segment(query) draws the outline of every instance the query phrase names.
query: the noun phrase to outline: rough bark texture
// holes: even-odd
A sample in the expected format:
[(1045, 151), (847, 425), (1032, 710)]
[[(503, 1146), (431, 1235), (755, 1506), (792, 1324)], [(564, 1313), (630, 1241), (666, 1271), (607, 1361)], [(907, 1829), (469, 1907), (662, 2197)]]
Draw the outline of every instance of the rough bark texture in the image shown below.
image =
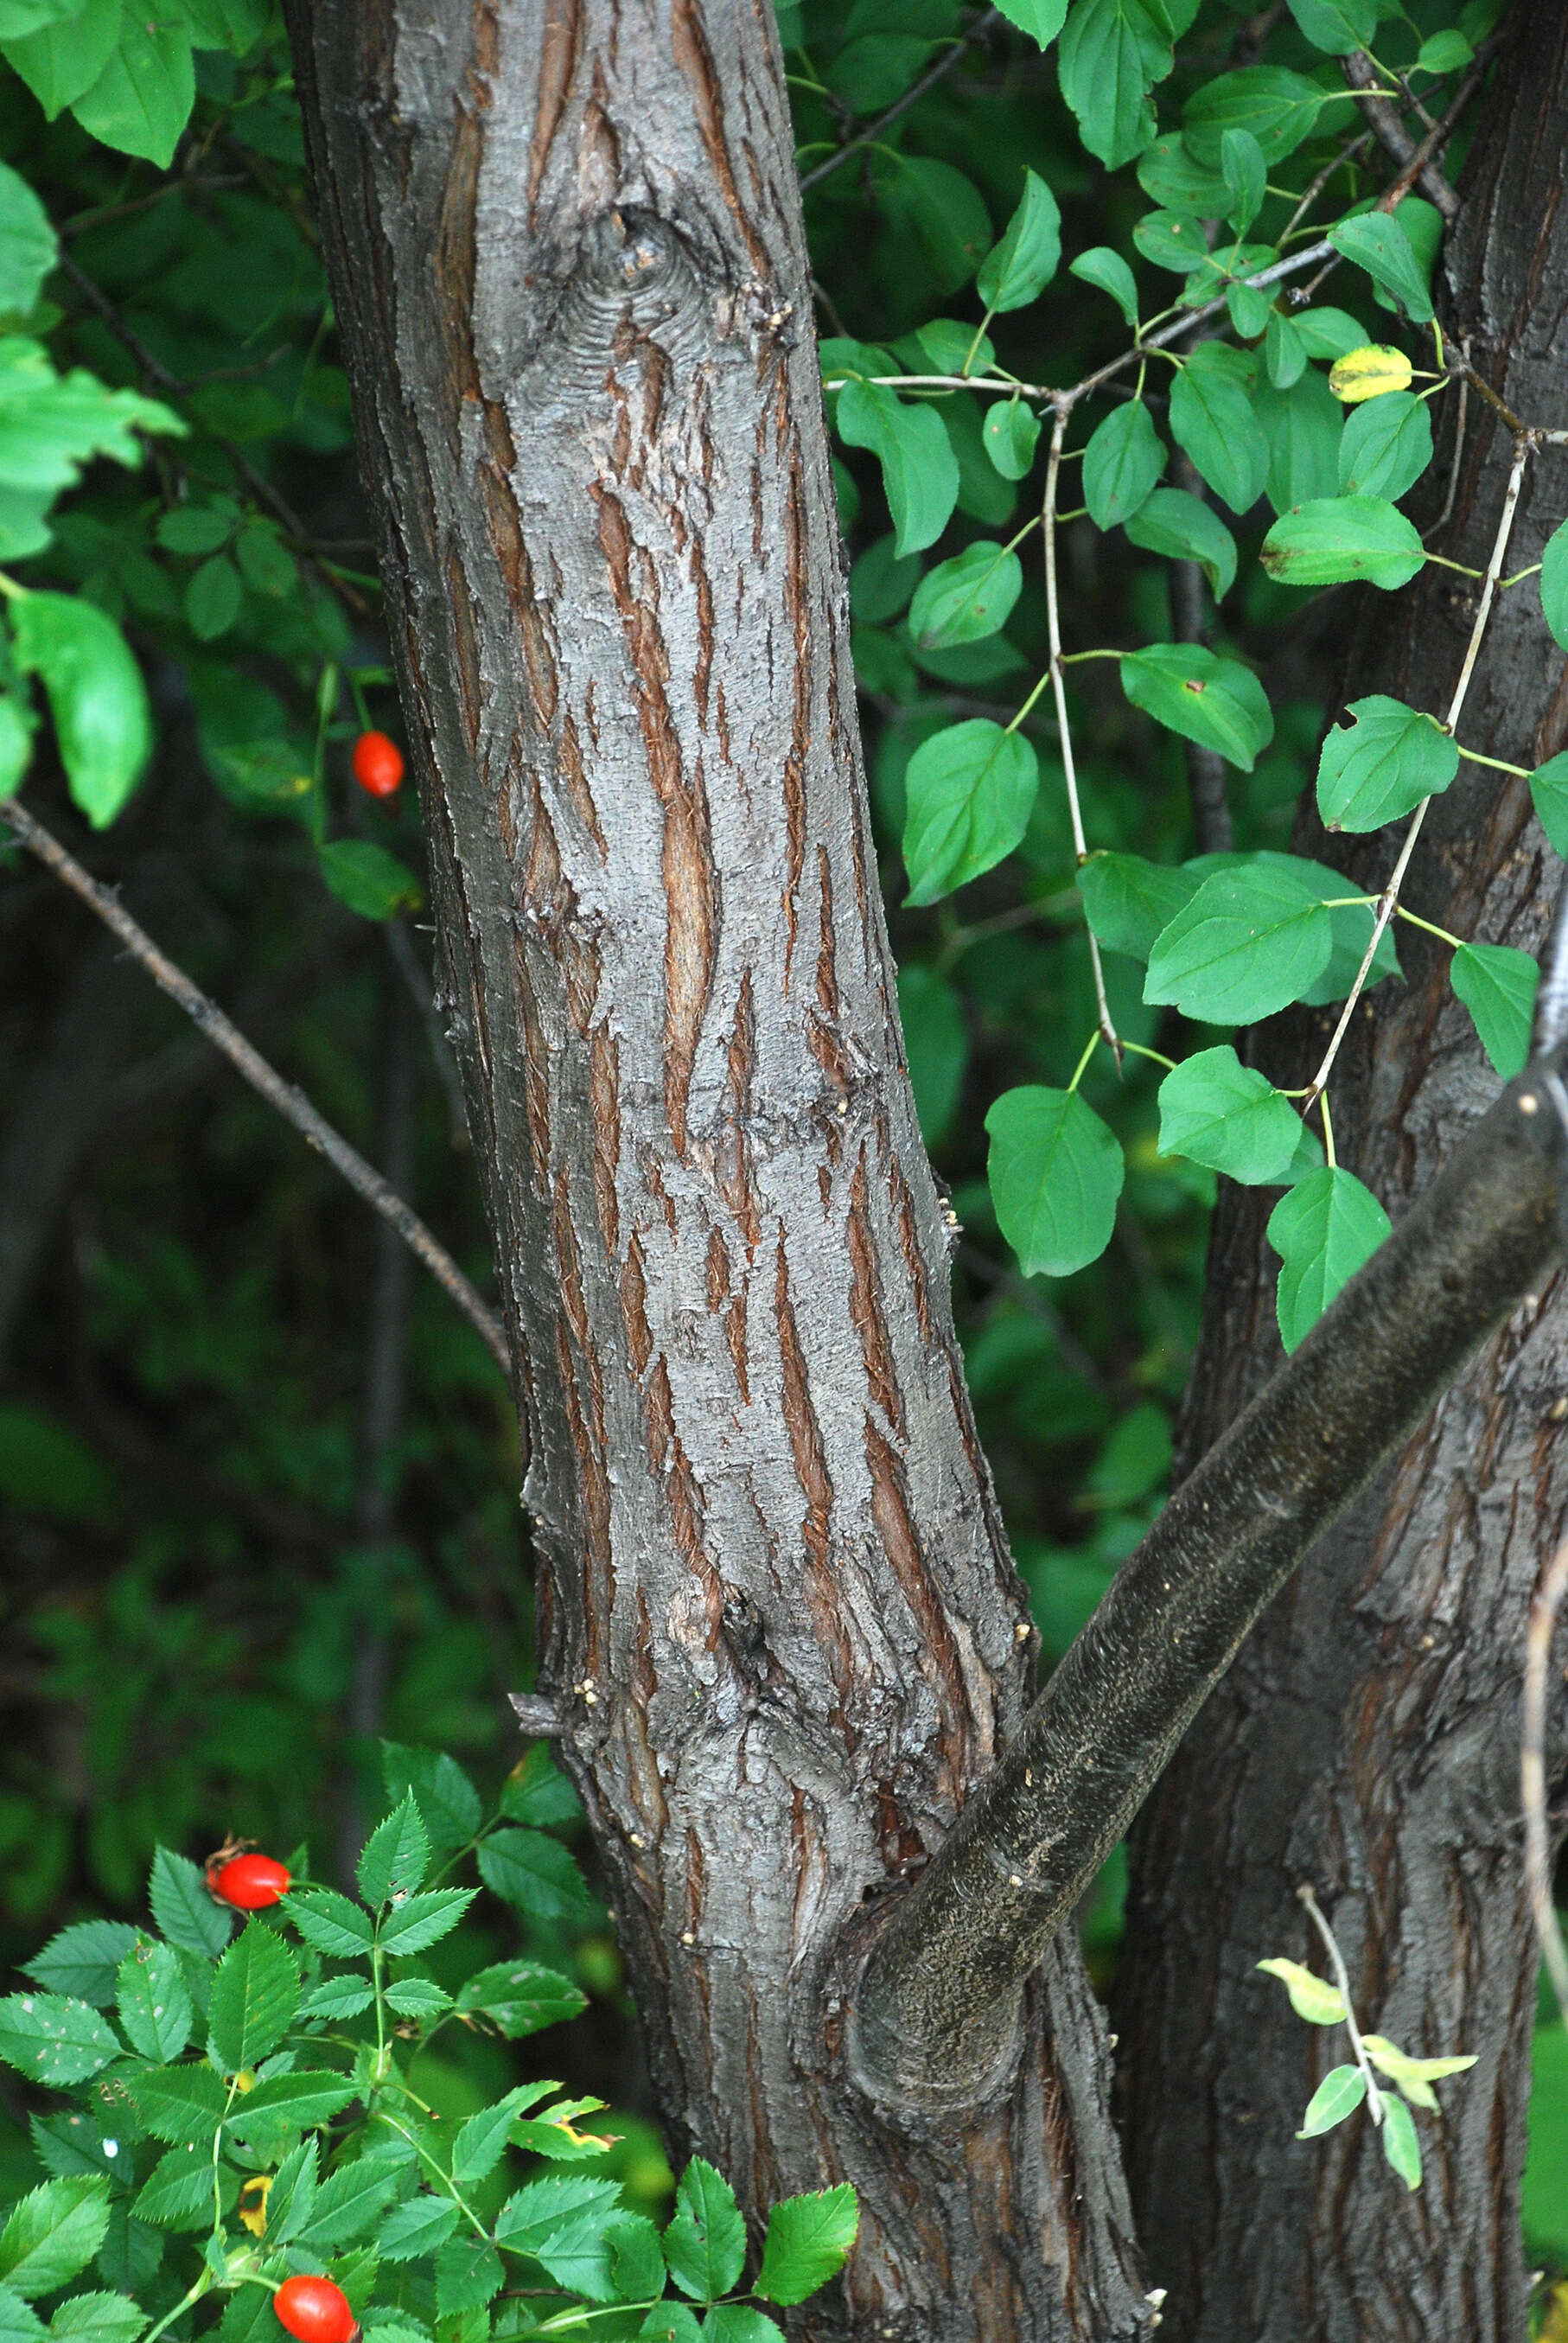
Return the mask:
[[(1130, 1937), (1119, 1991), (1130, 2167), (1151, 2279), (1171, 2288), (1165, 2331), (1210, 2343), (1452, 2338), (1513, 2343), (1526, 2331), (1518, 2208), (1536, 1964), (1522, 1877), (1518, 1776), (1519, 1694), (1526, 1608), (1541, 1562), (1564, 1526), (1568, 1315), (1556, 1282), (1505, 1327), (1267, 1616), (1193, 1729), (1139, 1827)], [(1568, 424), (1568, 11), (1517, 8), (1447, 248), (1447, 323), (1515, 412), (1541, 424)], [(1498, 1087), (1448, 980), (1448, 953), (1405, 928), (1399, 942), (1409, 982), (1380, 988), (1359, 1014), (1332, 1091), (1339, 1152), (1398, 1216)], [(1312, 2144), (1292, 2137), (1308, 2095), (1343, 2041), (1301, 2024), (1254, 1962), (1272, 1953), (1316, 1958), (1294, 1888), (1312, 1882), (1343, 1945), (1362, 2020), (1418, 2052), (1478, 2052), (1478, 2068), (1444, 2088), (1442, 2123), (1420, 2117), (1426, 2186), (1408, 2196), (1362, 2120)], [(1405, 893), (1412, 908), (1462, 936), (1537, 950), (1563, 880), (1521, 782), (1467, 765), (1429, 819)], [(1191, 1385), (1184, 1448), (1190, 1462), (1231, 1418), (1278, 1359), (1264, 1197), (1229, 1191), (1215, 1222), (1205, 1332)], [(1531, 768), (1568, 740), (1568, 674), (1528, 584), (1502, 597), (1459, 732), (1467, 744)], [(1458, 671), (1474, 608), (1470, 582), (1434, 568), (1398, 598), (1365, 595), (1345, 698), (1383, 690), (1441, 714)], [(1438, 549), (1482, 568), (1495, 529), (1512, 442), (1473, 395), (1453, 518)], [(1533, 459), (1507, 568), (1523, 569), (1568, 509), (1568, 456), (1548, 449)], [(1263, 1035), (1259, 1053), (1281, 1081), (1305, 1081), (1325, 1042), (1328, 1018), (1300, 1016)], [(1326, 840), (1307, 816), (1301, 843), (1375, 886), (1391, 868), (1398, 835)], [(1452, 447), (1452, 391), (1439, 451)]]
[(559, 1701), (565, 1757), (586, 1796), (677, 2146), (701, 2148), (733, 2177), (754, 2219), (778, 2194), (849, 2177), (861, 2192), (863, 2235), (842, 2289), (797, 2318), (799, 2333), (1020, 2343), (1145, 2332), (1103, 2083), (1105, 2035), (1073, 1945), (1060, 1946), (1029, 1995), (1023, 2048), (1002, 2093), (960, 2125), (881, 2117), (844, 2076), (842, 1994), (879, 1900), (922, 1863), (1020, 1717), (1032, 1647), (965, 1395), (947, 1299), (947, 1229), (914, 1121), (866, 817), (838, 542), (787, 110), (769, 0), (521, 0), (417, 7), (408, 0), (297, 1), (292, 23), (317, 196), (381, 534), (392, 637), (427, 811), (447, 987), (533, 1446), (526, 1495), (541, 1565), (541, 1685)]

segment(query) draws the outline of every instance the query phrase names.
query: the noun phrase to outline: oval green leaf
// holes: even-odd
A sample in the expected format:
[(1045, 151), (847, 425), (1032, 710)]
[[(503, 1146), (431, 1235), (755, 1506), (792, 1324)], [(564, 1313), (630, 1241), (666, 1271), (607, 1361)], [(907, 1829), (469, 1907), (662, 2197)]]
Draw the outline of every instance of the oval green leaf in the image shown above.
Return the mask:
[(1352, 725), (1335, 727), (1325, 739), (1319, 764), (1317, 796), (1322, 817), (1330, 830), (1371, 831), (1411, 811), (1423, 799), (1447, 789), (1458, 771), (1459, 753), (1453, 740), (1426, 716), (1385, 695), (1372, 695), (1348, 706)]
[(1038, 766), (1033, 748), (1026, 739), (987, 719), (972, 719), (942, 731), (916, 749), (906, 770), (905, 860), (910, 880), (910, 905), (932, 903), (1001, 860), (1023, 838), (1038, 788)]
[(1390, 1222), (1384, 1208), (1355, 1176), (1342, 1167), (1323, 1165), (1289, 1192), (1271, 1213), (1267, 1229), (1268, 1240), (1282, 1259), (1275, 1307), (1285, 1351), (1293, 1351), (1342, 1288), (1389, 1233)]
[(1265, 537), (1260, 556), (1264, 569), (1281, 584), (1311, 587), (1362, 579), (1388, 591), (1405, 585), (1422, 567), (1426, 556), (1414, 526), (1394, 505), (1381, 498), (1361, 495), (1313, 499), (1282, 515)]
[(1128, 699), (1172, 731), (1213, 749), (1242, 770), (1251, 771), (1257, 756), (1273, 737), (1273, 720), (1267, 697), (1257, 677), (1239, 661), (1224, 659), (1197, 644), (1160, 644), (1124, 657), (1119, 665), (1122, 687)]
[(1017, 1252), (1025, 1274), (1070, 1275), (1097, 1258), (1110, 1241), (1124, 1175), (1122, 1151), (1113, 1133), (1076, 1091), (1026, 1085), (1003, 1092), (985, 1118), (990, 1142), (987, 1172), (1001, 1232)]

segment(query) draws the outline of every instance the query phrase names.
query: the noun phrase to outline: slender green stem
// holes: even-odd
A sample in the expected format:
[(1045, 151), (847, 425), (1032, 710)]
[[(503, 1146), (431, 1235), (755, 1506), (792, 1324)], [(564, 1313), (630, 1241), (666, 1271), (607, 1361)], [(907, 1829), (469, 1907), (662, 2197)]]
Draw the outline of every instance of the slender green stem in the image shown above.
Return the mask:
[(1508, 761), (1493, 758), (1462, 747), (1456, 743), (1459, 755), (1465, 760), (1482, 766), (1503, 771), (1521, 778), (1530, 778), (1532, 769), (1526, 769)]
[(1427, 933), (1456, 950), (1462, 948), (1462, 940), (1411, 911), (1402, 903), (1395, 906), (1395, 915), (1408, 923)]
[(1424, 556), (1427, 561), (1437, 566), (1442, 566), (1474, 579), (1484, 579), (1485, 573), (1472, 567), (1427, 551)]
[(1322, 1117), (1326, 1163), (1331, 1169), (1336, 1166), (1336, 1157), (1328, 1095), (1326, 1090), (1319, 1094), (1318, 1101)]
[(1028, 718), (1051, 679), (1051, 672), (1049, 668), (1040, 677), (1005, 729), (1010, 733), (1017, 730)]
[(1106, 659), (1121, 659), (1128, 655), (1124, 651), (1114, 648), (1101, 648), (1082, 650), (1072, 654), (1059, 654), (1058, 664), (1063, 666)]
[(1098, 1026), (1092, 1032), (1081, 1054), (1068, 1087), (1069, 1094), (1076, 1091), (1097, 1046), (1102, 1037)]
[(1122, 1036), (1122, 1046), (1125, 1051), (1154, 1061), (1170, 1071), (1175, 1071), (1176, 1061), (1154, 1049), (1137, 1043)]
[(210, 2289), (214, 2282), (214, 2273), (205, 2266), (189, 2290), (147, 2333), (143, 2343), (155, 2343), (182, 2313), (188, 2309)]
[(1499, 590), (1504, 590), (1540, 572), (1543, 567), (1542, 563), (1536, 562), (1507, 578), (1499, 580)]
[(377, 2109), (377, 2117), (411, 2145), (439, 2189), (455, 2202), (477, 2235), (488, 2241), (488, 2229), (457, 2188), (451, 2177), (428, 2152), (415, 2134), (401, 2124), (382, 2107)]

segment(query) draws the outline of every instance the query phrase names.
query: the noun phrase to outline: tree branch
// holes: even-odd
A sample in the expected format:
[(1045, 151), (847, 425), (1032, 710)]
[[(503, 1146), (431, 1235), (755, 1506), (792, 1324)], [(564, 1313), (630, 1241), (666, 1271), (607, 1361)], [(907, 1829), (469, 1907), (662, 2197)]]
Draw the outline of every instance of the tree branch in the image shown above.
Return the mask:
[(135, 959), (263, 1098), (337, 1169), (357, 1193), (387, 1221), (472, 1323), (509, 1381), (512, 1364), (504, 1329), (447, 1252), (392, 1187), (321, 1116), (302, 1091), (284, 1080), (218, 1008), (161, 950), (118, 901), (15, 798), (0, 801), (0, 820), (121, 940)]
[(1000, 21), (1000, 12), (993, 6), (967, 31), (959, 35), (950, 50), (865, 129), (799, 178), (801, 195), (836, 171), (855, 154), (876, 143), (887, 129), (954, 68), (970, 46)]
[(856, 2065), (865, 2087), (884, 2099), (949, 2107), (972, 2101), (998, 2078), (1011, 2051), (1020, 1986), (1079, 1902), (1252, 1625), (1311, 1549), (1428, 1412), (1475, 1350), (1561, 1257), (1568, 1132), (1550, 1093), (1568, 1069), (1567, 1041), (1529, 1067), (1475, 1124), (1422, 1197), (1244, 1413), (1179, 1488), (1050, 1681), (1006, 1757), (975, 1791), (938, 1855), (897, 1906), (862, 1975), (854, 2019)]
[[(1376, 139), (1402, 171), (1412, 165), (1419, 147), (1404, 128), (1398, 107), (1386, 97), (1372, 95), (1381, 78), (1369, 55), (1358, 51), (1342, 58), (1342, 72), (1347, 85), (1357, 93), (1357, 102)], [(1461, 208), (1459, 196), (1432, 160), (1416, 162), (1413, 176), (1426, 195), (1450, 223)]]

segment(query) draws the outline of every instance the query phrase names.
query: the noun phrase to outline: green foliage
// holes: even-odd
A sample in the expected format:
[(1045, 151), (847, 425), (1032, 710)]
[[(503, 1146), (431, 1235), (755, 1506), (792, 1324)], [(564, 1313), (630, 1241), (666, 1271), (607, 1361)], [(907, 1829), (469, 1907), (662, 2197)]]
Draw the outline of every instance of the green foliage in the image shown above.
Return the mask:
[[(386, 1774), (403, 1793), (364, 1845), (355, 1869), (362, 1903), (321, 1888), (298, 1887), (226, 1944), (227, 1912), (207, 1896), (218, 1926), (196, 1926), (180, 1858), (159, 1854), (154, 1903), (177, 1916), (176, 1941), (97, 1920), (62, 1932), (30, 1966), (115, 2003), (124, 2040), (86, 1998), (12, 1996), (0, 2057), (53, 2094), (78, 2086), (74, 2110), (35, 2121), (34, 2141), (50, 2176), (0, 2216), (0, 2313), (19, 2341), (35, 2331), (25, 2304), (75, 2288), (54, 2309), (50, 2333), (91, 2343), (132, 2343), (151, 2319), (165, 2327), (208, 2297), (223, 2298), (222, 2333), (273, 2332), (266, 2295), (294, 2270), (321, 2271), (337, 2280), (369, 2332), (424, 2343), (447, 2321), (463, 2321), (463, 2337), (595, 2333), (599, 2307), (620, 2307), (628, 2333), (661, 2310), (668, 2282), (760, 2343), (779, 2329), (737, 2294), (748, 2253), (745, 2226), (729, 2183), (699, 2158), (689, 2165), (663, 2236), (608, 2169), (616, 2142), (583, 2126), (605, 2106), (542, 2080), (514, 2085), (444, 2127), (417, 2085), (443, 2031), (489, 2022), (514, 2035), (574, 2014), (583, 1997), (530, 1963), (469, 1974), (455, 1996), (407, 1963), (456, 1925), (474, 1892), (428, 1885), (433, 1847), (462, 1830), (461, 1855), (522, 1836), (446, 1754), (387, 1745)], [(855, 2192), (844, 2186), (774, 2205), (752, 2296), (785, 2306), (800, 2302), (837, 2275), (855, 2241)], [(562, 1805), (538, 1750), (508, 1785), (508, 1803), (558, 1819)], [(511, 2278), (540, 2308), (494, 2325), (487, 2308)], [(112, 2222), (153, 2244), (137, 2269), (124, 2269), (110, 2237)], [(526, 1877), (508, 1874), (504, 1886), (524, 1914), (540, 1908)], [(61, 2168), (65, 2142), (74, 2127), (85, 2169)], [(206, 2037), (186, 2056), (195, 2006), (206, 2013)]]

